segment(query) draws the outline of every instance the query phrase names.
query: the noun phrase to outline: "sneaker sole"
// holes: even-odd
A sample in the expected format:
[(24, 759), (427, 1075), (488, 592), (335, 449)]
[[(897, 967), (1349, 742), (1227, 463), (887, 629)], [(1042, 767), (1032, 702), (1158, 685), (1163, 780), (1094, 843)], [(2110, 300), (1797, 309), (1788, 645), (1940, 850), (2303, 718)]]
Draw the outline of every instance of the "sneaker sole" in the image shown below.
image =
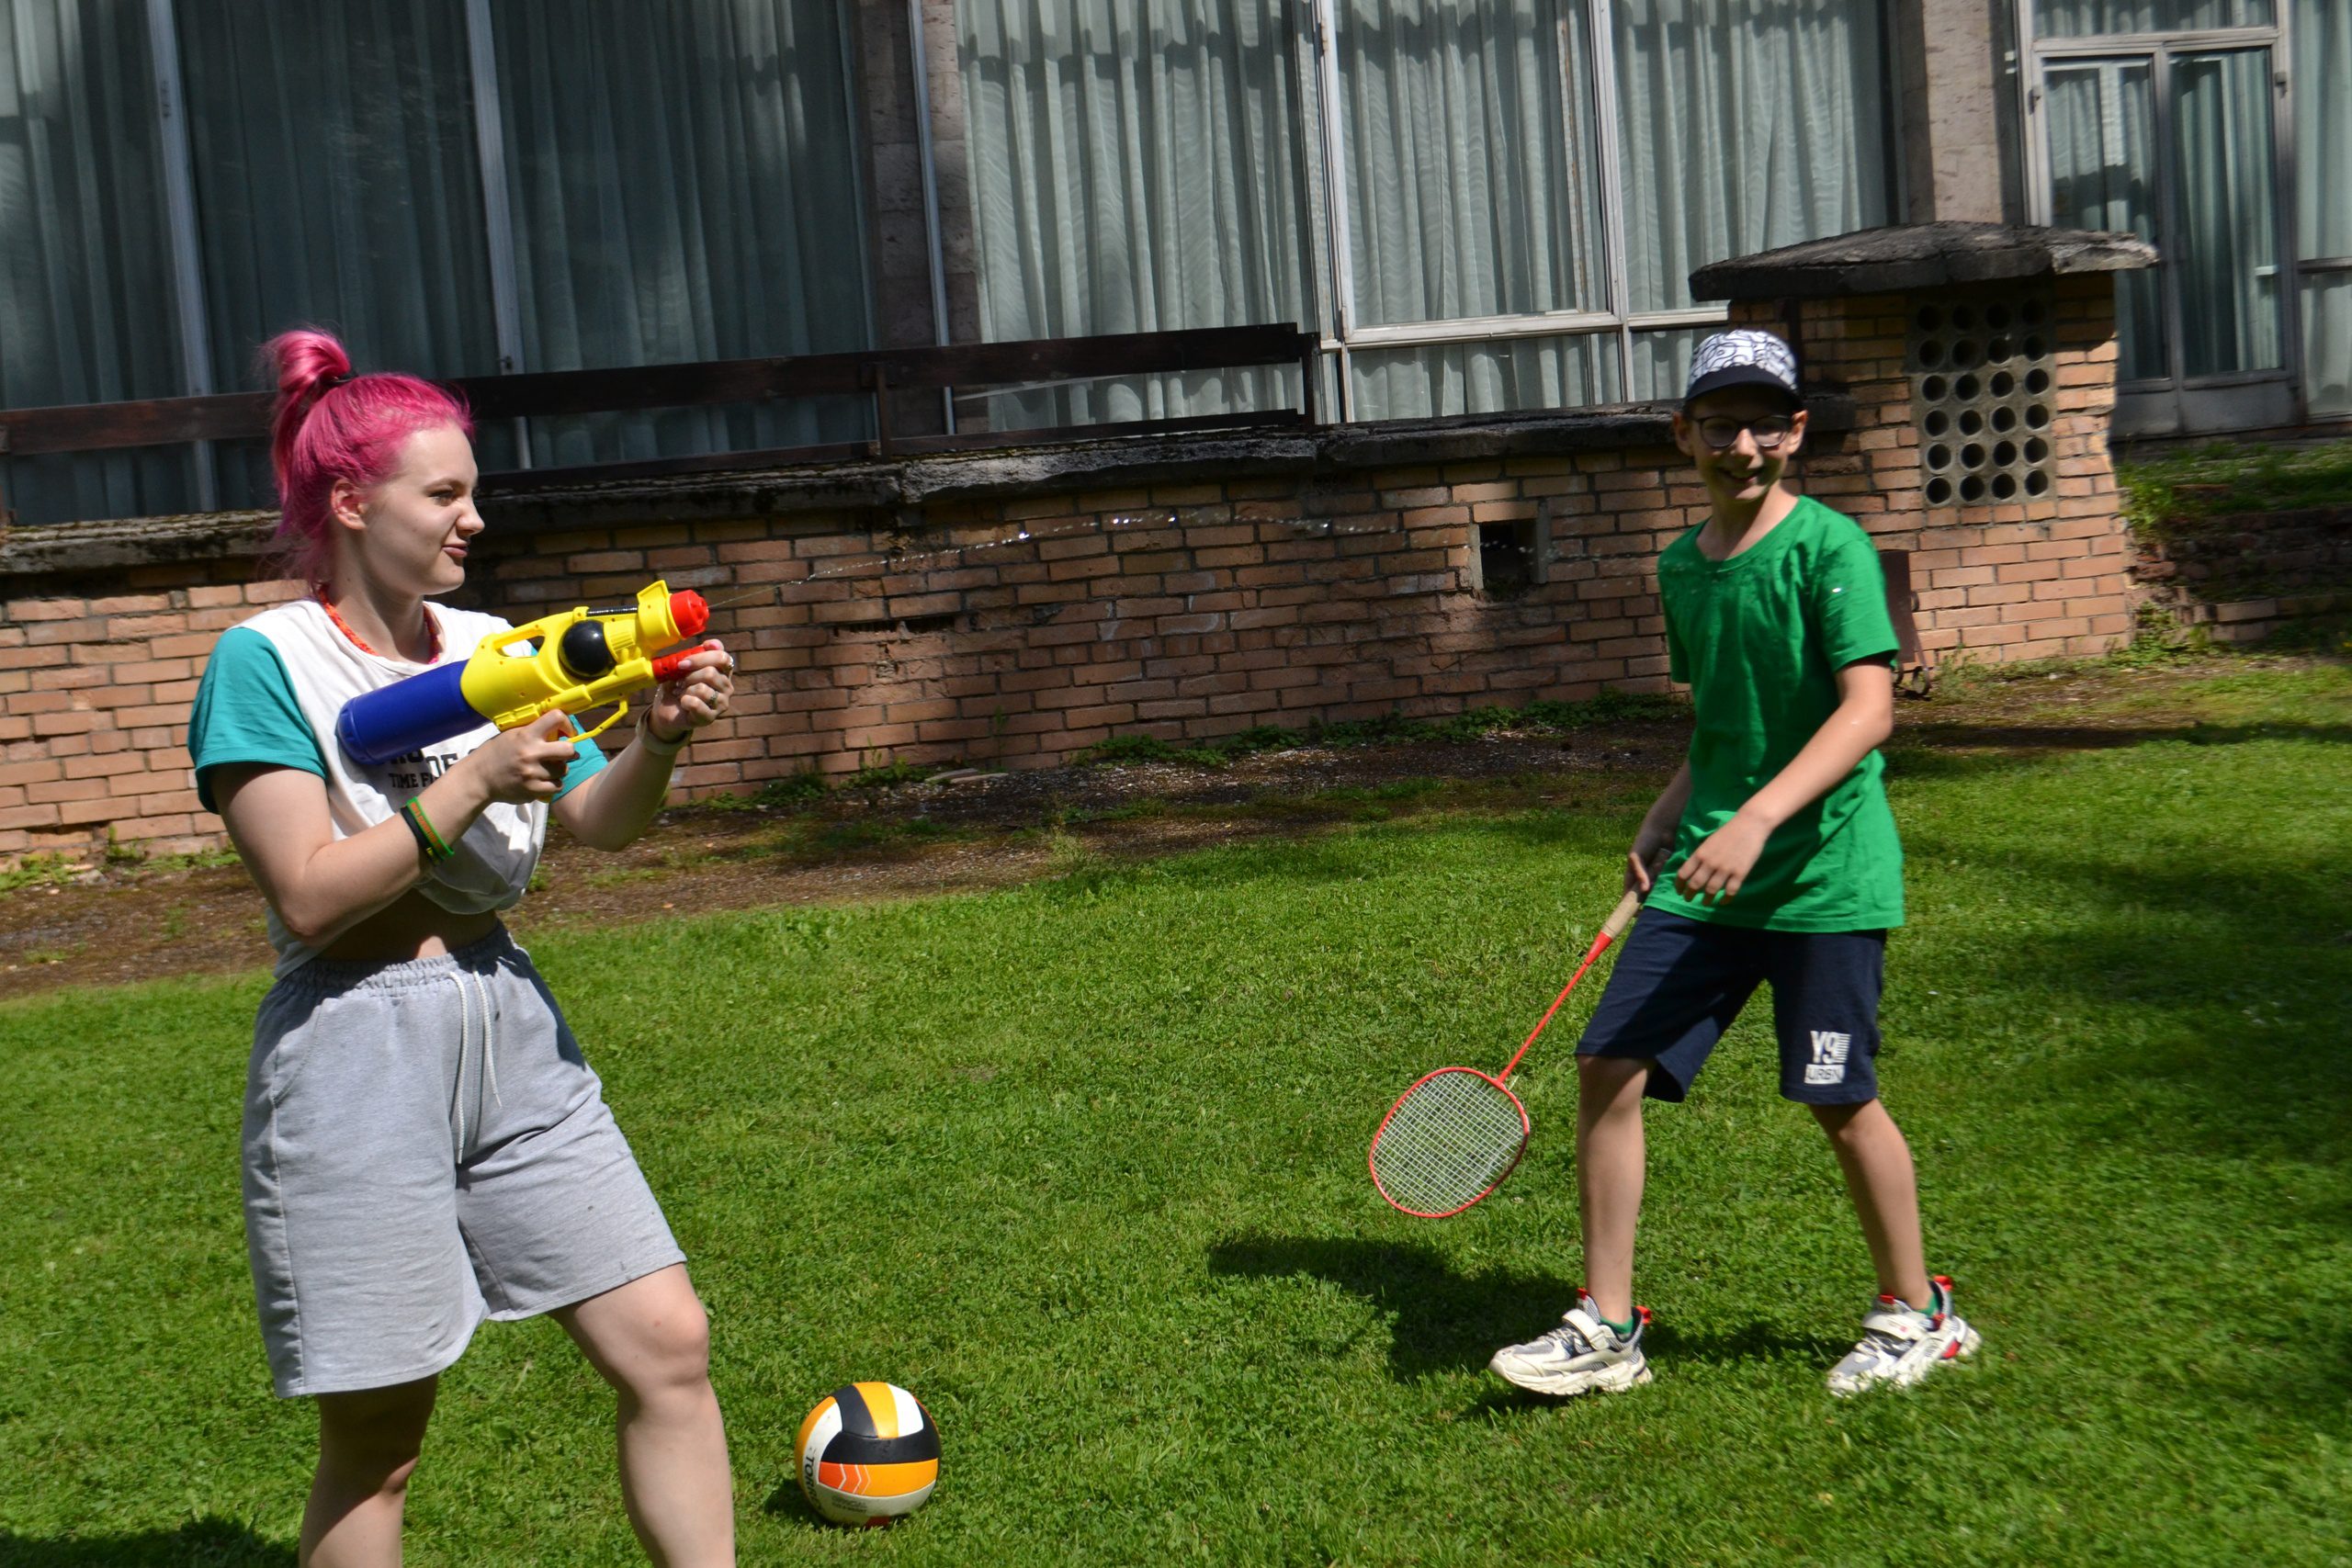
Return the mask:
[(1590, 1371), (1557, 1373), (1514, 1370), (1506, 1366), (1500, 1354), (1489, 1361), (1489, 1370), (1509, 1383), (1526, 1392), (1555, 1397), (1572, 1397), (1589, 1393), (1620, 1393), (1652, 1382), (1653, 1376), (1645, 1360), (1622, 1362)]

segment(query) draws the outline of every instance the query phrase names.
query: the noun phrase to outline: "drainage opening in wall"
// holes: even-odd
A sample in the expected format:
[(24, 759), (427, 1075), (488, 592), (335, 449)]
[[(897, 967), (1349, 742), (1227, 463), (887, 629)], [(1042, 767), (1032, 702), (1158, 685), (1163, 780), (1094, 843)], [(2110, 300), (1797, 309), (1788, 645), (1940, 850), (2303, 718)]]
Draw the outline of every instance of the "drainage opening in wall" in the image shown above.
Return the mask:
[(1522, 595), (1537, 581), (1538, 557), (1535, 525), (1530, 521), (1481, 524), (1475, 526), (1477, 581), (1475, 586), (1480, 597), (1491, 601), (1514, 599)]

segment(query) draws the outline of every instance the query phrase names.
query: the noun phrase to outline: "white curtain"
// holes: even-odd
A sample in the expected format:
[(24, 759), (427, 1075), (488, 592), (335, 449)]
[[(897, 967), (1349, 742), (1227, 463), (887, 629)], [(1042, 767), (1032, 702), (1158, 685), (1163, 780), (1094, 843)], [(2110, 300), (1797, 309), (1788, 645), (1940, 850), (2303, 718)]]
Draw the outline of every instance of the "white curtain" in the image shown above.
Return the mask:
[[(526, 367), (534, 371), (861, 350), (874, 341), (841, 0), (499, 0), (493, 17)], [(545, 465), (638, 459), (687, 452), (796, 446), (863, 437), (872, 423), (868, 400), (849, 398), (733, 408), (532, 421), (535, 462)]]
[[(957, 21), (982, 336), (1002, 341), (1313, 320), (1306, 297), (1307, 234), (1301, 209), (1300, 103), (1290, 7), (1280, 0), (961, 0)], [(1259, 370), (1131, 378), (1070, 387), (1056, 393), (990, 399), (989, 418), (999, 427), (1059, 422), (1112, 422), (1288, 405), (1296, 396), (1296, 372)]]
[[(0, 12), (0, 406), (18, 408), (178, 395), (186, 390), (176, 326), (144, 6), (136, 0), (15, 0)], [(193, 504), (191, 468), (184, 449), (141, 449), (119, 455), (0, 458), (0, 502), (28, 524), (179, 511)]]
[[(2046, 73), (2053, 223), (2056, 227), (2131, 232), (2154, 243), (2158, 240), (2152, 79), (2149, 66), (2126, 61), (2051, 65)], [(2120, 380), (2168, 377), (2158, 275), (2150, 269), (2115, 273)]]
[(1701, 265), (1890, 221), (1880, 7), (1874, 0), (1621, 0), (1615, 10), (1629, 279), (1635, 311), (1690, 306), (1687, 276)]
[[(2294, 118), (2300, 251), (2307, 258), (2352, 258), (2352, 7), (2343, 0), (2300, 0), (2293, 16)], [(2305, 274), (2301, 295), (2309, 408), (2313, 415), (2352, 415), (2352, 269)]]
[(2033, 27), (2040, 37), (2064, 37), (2162, 32), (2269, 25), (2275, 20), (2273, 0), (2036, 0)]
[[(379, 0), (368, 6), (322, 5), (313, 0), (179, 0), (175, 11), (196, 188), (198, 243), (217, 388), (255, 387), (254, 354), (267, 337), (300, 323), (328, 327), (345, 342), (358, 371), (394, 369), (441, 377), (494, 372), (496, 350), (462, 0)], [(263, 442), (220, 446), (223, 504), (268, 504), (273, 494)]]

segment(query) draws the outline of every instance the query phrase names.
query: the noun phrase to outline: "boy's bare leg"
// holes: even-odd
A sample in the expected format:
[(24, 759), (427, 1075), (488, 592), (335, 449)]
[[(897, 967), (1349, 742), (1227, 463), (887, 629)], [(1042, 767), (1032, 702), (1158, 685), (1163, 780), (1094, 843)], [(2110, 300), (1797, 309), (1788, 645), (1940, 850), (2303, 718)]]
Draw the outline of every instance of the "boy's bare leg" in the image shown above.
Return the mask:
[(407, 1484), (416, 1464), (437, 1389), (437, 1378), (430, 1378), (384, 1388), (320, 1396), (320, 1455), (299, 1537), (299, 1560), (303, 1568), (395, 1568), (401, 1559), (401, 1531)]
[(1645, 1179), (1645, 1147), (1643, 1123), (1643, 1093), (1651, 1063), (1639, 1059), (1580, 1055), (1577, 1154), (1585, 1264), (1585, 1288), (1604, 1318), (1622, 1323), (1634, 1317), (1633, 1258)]
[(722, 1568), (734, 1562), (732, 1488), (721, 1411), (708, 1379), (708, 1321), (681, 1263), (553, 1314), (618, 1396), (617, 1428), (624, 1501), (640, 1543), (657, 1568)]
[(1905, 1139), (1879, 1100), (1861, 1104), (1812, 1107), (1836, 1154), (1872, 1258), (1881, 1294), (1894, 1296), (1919, 1311), (1935, 1311), (1934, 1299), (1925, 1270), (1914, 1167)]

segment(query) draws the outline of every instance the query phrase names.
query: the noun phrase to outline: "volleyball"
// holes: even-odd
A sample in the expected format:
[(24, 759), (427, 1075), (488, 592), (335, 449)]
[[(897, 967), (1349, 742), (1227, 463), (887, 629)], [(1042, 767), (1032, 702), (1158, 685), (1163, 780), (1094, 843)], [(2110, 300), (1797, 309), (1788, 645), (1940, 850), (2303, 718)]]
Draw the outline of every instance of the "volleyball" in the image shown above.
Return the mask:
[(845, 1385), (822, 1400), (804, 1418), (796, 1445), (795, 1459), (803, 1492), (813, 1508), (828, 1521), (851, 1526), (880, 1526), (915, 1511), (930, 1497), (937, 1480), (941, 1450), (937, 1430), (924, 1406), (909, 1392), (891, 1383), (868, 1382)]

